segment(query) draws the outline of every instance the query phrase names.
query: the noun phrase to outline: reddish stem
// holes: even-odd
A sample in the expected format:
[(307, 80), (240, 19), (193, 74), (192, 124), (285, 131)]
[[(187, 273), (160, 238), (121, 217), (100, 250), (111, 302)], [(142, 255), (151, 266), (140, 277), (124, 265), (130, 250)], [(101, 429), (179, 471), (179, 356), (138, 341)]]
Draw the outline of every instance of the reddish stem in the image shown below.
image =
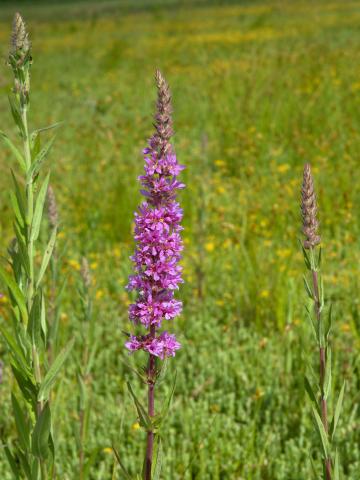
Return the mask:
[[(155, 383), (155, 356), (150, 354), (149, 358), (148, 373), (148, 413), (149, 417), (153, 417), (155, 414), (155, 399), (154, 395)], [(153, 458), (154, 437), (154, 433), (151, 429), (147, 434), (147, 446), (146, 450), (145, 471), (145, 480), (151, 480), (151, 474)], [(156, 327), (153, 325), (151, 325), (150, 330), (150, 337), (154, 339), (156, 332)]]

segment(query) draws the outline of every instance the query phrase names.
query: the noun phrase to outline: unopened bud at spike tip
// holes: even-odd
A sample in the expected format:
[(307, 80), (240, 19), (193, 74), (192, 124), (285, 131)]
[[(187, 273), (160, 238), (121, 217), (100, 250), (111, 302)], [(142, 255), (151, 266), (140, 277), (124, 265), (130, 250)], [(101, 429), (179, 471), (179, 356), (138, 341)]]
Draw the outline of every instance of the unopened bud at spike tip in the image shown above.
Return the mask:
[(170, 142), (170, 138), (172, 137), (173, 133), (172, 110), (170, 89), (160, 70), (156, 70), (155, 77), (158, 93), (155, 118), (155, 124), (156, 134), (152, 137), (151, 148), (161, 157), (172, 152), (172, 148)]
[(81, 269), (80, 273), (85, 287), (88, 288), (91, 286), (91, 276), (90, 269), (88, 261), (86, 257), (82, 257), (81, 264)]
[(17, 12), (14, 16), (12, 31), (11, 40), (11, 52), (14, 56), (19, 53), (26, 54), (30, 51), (31, 45), (25, 23), (21, 15)]
[(318, 233), (319, 223), (317, 219), (317, 206), (313, 180), (310, 166), (309, 164), (305, 164), (304, 168), (302, 189), (301, 191), (302, 195), (301, 208), (303, 220), (303, 233), (306, 238), (303, 243), (304, 248), (307, 249), (313, 248), (321, 242), (321, 238)]

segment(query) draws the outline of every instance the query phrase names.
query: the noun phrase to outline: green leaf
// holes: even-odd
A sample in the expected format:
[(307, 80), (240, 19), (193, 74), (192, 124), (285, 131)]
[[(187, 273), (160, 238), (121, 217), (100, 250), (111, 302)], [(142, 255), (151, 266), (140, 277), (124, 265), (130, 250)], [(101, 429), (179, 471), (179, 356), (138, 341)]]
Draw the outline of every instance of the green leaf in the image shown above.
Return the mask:
[(317, 268), (319, 269), (321, 268), (322, 260), (322, 247), (320, 247), (319, 250), (318, 258), (317, 263)]
[(141, 403), (137, 398), (129, 382), (127, 382), (127, 385), (130, 393), (133, 399), (138, 413), (140, 425), (144, 427), (147, 431), (152, 431), (152, 423), (151, 419), (144, 408)]
[(14, 173), (12, 169), (11, 171), (10, 169), (14, 185), (16, 199), (17, 201), (18, 208), (20, 212), (21, 216), (25, 221), (26, 223), (26, 213), (24, 199), (22, 192), (17, 181)]
[(318, 412), (319, 413), (320, 413), (318, 404), (316, 396), (309, 381), (306, 375), (304, 378), (304, 383), (305, 389), (313, 406), (315, 406)]
[(44, 344), (47, 345), (47, 334), (48, 332), (46, 318), (46, 310), (45, 299), (43, 294), (41, 291), (41, 311), (40, 315), (41, 317), (40, 322), (44, 340)]
[(42, 261), (37, 281), (36, 286), (36, 288), (39, 288), (40, 284), (45, 273), (46, 269), (48, 265), (56, 242), (57, 228), (55, 227), (52, 232), (47, 246)]
[(34, 160), (40, 151), (41, 146), (40, 135), (37, 133), (35, 132), (30, 135), (30, 140), (31, 158)]
[(320, 276), (319, 289), (319, 296), (320, 296), (319, 300), (320, 306), (319, 305), (320, 312), (323, 310), (325, 302), (324, 299), (324, 285), (323, 278), (324, 277)]
[(166, 401), (163, 406), (161, 414), (162, 420), (163, 421), (167, 414), (169, 410), (171, 403), (175, 390), (177, 378), (177, 372), (175, 371), (174, 379), (170, 393)]
[(31, 166), (27, 174), (28, 180), (28, 181), (35, 177), (39, 172), (41, 167), (47, 156), (55, 140), (55, 136), (53, 137), (52, 137), (40, 151), (37, 155), (33, 161)]
[(331, 350), (329, 346), (326, 350), (326, 364), (324, 380), (324, 396), (326, 400), (329, 396), (331, 391), (332, 376), (331, 371), (331, 363), (332, 361)]
[(36, 200), (35, 207), (34, 215), (32, 221), (30, 237), (34, 242), (38, 238), (40, 229), (43, 211), (44, 206), (46, 197), (50, 175), (50, 172), (46, 177), (40, 189)]
[(314, 461), (311, 455), (310, 456), (310, 461), (313, 473), (314, 477), (315, 475), (316, 480), (319, 480), (319, 478), (316, 466)]
[(49, 369), (44, 378), (41, 384), (38, 395), (38, 401), (47, 401), (49, 397), (50, 390), (62, 366), (66, 360), (74, 344), (74, 338), (68, 344), (59, 354)]
[(114, 445), (112, 445), (112, 449), (119, 465), (126, 480), (132, 480), (131, 477), (127, 471), (125, 467), (120, 458), (120, 456)]
[(18, 223), (21, 228), (24, 228), (25, 224), (25, 217), (23, 217), (20, 207), (19, 207), (17, 199), (15, 194), (11, 189), (10, 194), (10, 201), (12, 205), (13, 210), (15, 214), (16, 219)]
[(339, 456), (338, 451), (337, 449), (335, 453), (334, 468), (334, 479), (332, 480), (340, 480), (340, 473)]
[(24, 415), (22, 408), (21, 408), (15, 395), (11, 393), (11, 397), (16, 426), (18, 434), (19, 441), (24, 451), (29, 451), (30, 443), (30, 433), (28, 423)]
[(49, 455), (49, 440), (51, 425), (51, 414), (49, 404), (50, 403), (46, 402), (36, 422), (32, 436), (32, 453), (40, 459), (46, 459)]
[(22, 170), (26, 173), (26, 164), (24, 159), (22, 155), (18, 149), (13, 143), (7, 135), (2, 131), (0, 131), (0, 138), (2, 138), (7, 147), (11, 150), (15, 157), (18, 161)]
[(20, 369), (27, 375), (30, 371), (26, 359), (23, 352), (21, 348), (17, 343), (15, 339), (5, 328), (1, 323), (0, 326), (0, 331), (4, 338), (13, 357), (19, 369)]
[(61, 121), (59, 122), (57, 122), (46, 127), (43, 127), (39, 129), (34, 130), (31, 135), (37, 134), (42, 132), (58, 128), (60, 126), (65, 122)]
[(16, 125), (18, 126), (20, 134), (22, 138), (26, 138), (25, 130), (22, 118), (19, 109), (14, 100), (12, 97), (8, 96), (8, 98), (12, 115)]
[(328, 319), (325, 331), (325, 338), (327, 344), (329, 341), (329, 336), (331, 332), (332, 326), (332, 306), (331, 304), (329, 310), (328, 315)]
[(329, 457), (330, 448), (327, 434), (325, 430), (321, 419), (319, 414), (317, 410), (313, 405), (312, 409), (314, 417), (322, 447), (323, 452), (325, 459), (328, 459)]
[(344, 380), (336, 405), (334, 415), (331, 425), (330, 430), (332, 439), (334, 438), (338, 422), (341, 414), (343, 401), (345, 389), (345, 382)]
[(156, 435), (155, 440), (154, 451), (152, 469), (152, 479), (155, 480), (160, 480), (160, 476), (162, 467), (163, 457), (163, 451), (161, 437), (158, 435)]
[(305, 263), (307, 269), (310, 270), (311, 270), (311, 263), (308, 254), (301, 241), (300, 242), (301, 246)]
[(13, 374), (22, 393), (24, 398), (33, 405), (33, 408), (36, 408), (37, 388), (34, 382), (35, 382), (31, 375), (26, 375), (23, 371), (19, 369), (12, 363), (11, 366)]
[(17, 305), (24, 321), (26, 325), (28, 321), (28, 315), (24, 296), (22, 292), (10, 274), (0, 265), (0, 279), (7, 287), (11, 293)]
[(4, 446), (4, 451), (6, 456), (12, 472), (15, 478), (16, 479), (20, 479), (22, 474), (21, 470), (20, 470), (18, 465), (15, 459), (8, 446)]
[(314, 299), (314, 295), (311, 289), (305, 276), (304, 274), (303, 278), (304, 284), (307, 294), (309, 297), (309, 298), (313, 300)]
[(28, 333), (31, 339), (32, 344), (39, 350), (41, 346), (41, 294), (38, 293), (34, 298), (29, 317), (28, 329)]
[[(25, 241), (25, 239), (20, 229), (19, 225), (15, 222), (14, 225), (14, 229), (17, 241), (17, 245), (18, 249), (16, 253), (17, 253), (20, 258), (20, 271), (23, 267), (29, 279), (30, 275), (30, 262), (28, 253)], [(14, 272), (18, 270), (13, 268)], [(13, 254), (12, 257), (13, 259)]]

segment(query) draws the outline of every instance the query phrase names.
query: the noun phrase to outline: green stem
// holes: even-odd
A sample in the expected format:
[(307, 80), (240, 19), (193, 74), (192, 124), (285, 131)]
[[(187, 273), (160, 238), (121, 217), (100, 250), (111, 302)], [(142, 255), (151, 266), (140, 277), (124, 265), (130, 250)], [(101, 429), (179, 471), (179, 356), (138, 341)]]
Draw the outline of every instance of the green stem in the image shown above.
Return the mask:
[[(320, 393), (321, 391), (320, 405), (321, 417), (325, 432), (328, 436), (328, 421), (327, 404), (324, 391), (324, 387), (326, 367), (326, 346), (323, 346), (322, 340), (319, 338), (319, 348), (320, 380)], [(314, 257), (313, 249), (311, 249), (311, 266), (312, 278), (314, 293), (314, 306), (317, 322), (320, 323), (321, 319), (321, 304), (319, 290), (319, 282), (317, 266)], [(331, 458), (325, 458), (324, 460), (325, 480), (332, 480), (331, 467)]]
[[(33, 241), (31, 238), (31, 229), (34, 207), (33, 183), (32, 178), (26, 178), (26, 206), (27, 228), (27, 233), (26, 237), (29, 262), (29, 276), (27, 290), (27, 301), (29, 312), (31, 308), (33, 300), (34, 288), (34, 248)], [(25, 135), (23, 141), (25, 157), (25, 161), (28, 172), (31, 165), (31, 154), (29, 136), (28, 130), (27, 111), (26, 105), (20, 106)]]

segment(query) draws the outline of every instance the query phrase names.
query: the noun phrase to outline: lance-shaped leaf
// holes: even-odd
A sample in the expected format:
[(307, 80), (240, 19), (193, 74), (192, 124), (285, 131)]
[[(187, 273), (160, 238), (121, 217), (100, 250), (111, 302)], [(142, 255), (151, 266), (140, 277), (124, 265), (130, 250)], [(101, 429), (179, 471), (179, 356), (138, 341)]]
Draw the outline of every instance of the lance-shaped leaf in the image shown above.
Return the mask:
[(27, 325), (28, 315), (24, 296), (17, 284), (10, 274), (0, 265), (0, 278), (5, 284), (11, 293), (19, 310), (24, 321)]
[(309, 285), (305, 275), (304, 274), (303, 279), (305, 288), (307, 293), (309, 297), (309, 298), (313, 300), (314, 299), (314, 295)]
[(36, 156), (32, 163), (32, 164), (27, 174), (28, 178), (28, 181), (35, 177), (39, 172), (41, 167), (47, 156), (54, 142), (55, 138), (55, 137), (56, 136), (52, 137), (40, 151)]
[(329, 341), (329, 336), (331, 332), (332, 326), (332, 306), (331, 304), (329, 309), (327, 323), (325, 331), (325, 337), (326, 345)]
[(114, 445), (112, 445), (112, 449), (123, 474), (126, 480), (132, 480), (131, 476), (130, 476), (121, 460), (120, 456)]
[(337, 449), (335, 453), (334, 466), (334, 480), (340, 480), (340, 466), (338, 450)]
[(311, 270), (311, 263), (309, 257), (309, 256), (301, 241), (299, 239), (302, 250), (305, 264), (307, 269), (310, 270)]
[(12, 115), (15, 122), (19, 129), (20, 134), (22, 138), (26, 138), (25, 130), (23, 121), (19, 110), (17, 105), (12, 97), (8, 96), (8, 98)]
[(152, 479), (155, 480), (160, 480), (160, 476), (162, 467), (163, 457), (163, 452), (162, 441), (160, 435), (156, 435), (154, 445), (153, 463), (152, 466)]
[(314, 461), (311, 455), (310, 456), (310, 461), (312, 469), (313, 474), (316, 480), (320, 480), (318, 474), (316, 466)]
[[(17, 241), (17, 246), (18, 248), (16, 253), (18, 254), (21, 260), (21, 264), (20, 268), (23, 267), (29, 279), (30, 275), (30, 262), (26, 244), (25, 239), (20, 229), (19, 225), (15, 222), (14, 225), (14, 229)], [(12, 256), (12, 251), (11, 254)]]
[(30, 432), (28, 423), (23, 411), (19, 404), (18, 400), (14, 394), (12, 394), (11, 397), (16, 426), (19, 440), (20, 444), (25, 451), (29, 451), (30, 441)]
[(68, 344), (59, 354), (49, 369), (44, 378), (41, 384), (38, 395), (38, 401), (48, 401), (50, 391), (52, 386), (55, 381), (58, 374), (62, 366), (66, 360), (74, 344), (74, 338)]
[(11, 366), (13, 374), (22, 393), (24, 398), (30, 403), (32, 404), (34, 408), (36, 407), (37, 391), (37, 386), (35, 385), (35, 381), (32, 374), (28, 375), (20, 369), (12, 362)]
[(312, 402), (312, 404), (317, 410), (319, 414), (320, 412), (316, 396), (314, 392), (310, 382), (307, 377), (306, 375), (304, 378), (304, 383), (305, 389), (311, 402)]
[(130, 393), (133, 399), (138, 413), (140, 424), (140, 425), (148, 431), (152, 431), (152, 423), (151, 419), (147, 413), (145, 409), (141, 403), (137, 398), (132, 388), (131, 384), (127, 381), (127, 385)]
[(32, 436), (32, 453), (37, 457), (41, 459), (46, 459), (49, 455), (50, 450), (49, 447), (49, 440), (51, 425), (51, 414), (49, 404), (50, 403), (46, 402), (36, 422)]
[(162, 420), (162, 422), (165, 418), (169, 410), (172, 400), (175, 390), (177, 378), (177, 372), (175, 371), (174, 379), (173, 382), (170, 393), (167, 399), (164, 403), (161, 414)]
[(21, 228), (24, 228), (25, 224), (25, 215), (24, 217), (19, 206), (15, 193), (12, 191), (10, 191), (10, 199), (13, 210), (15, 214), (15, 217), (18, 223)]
[(11, 170), (11, 174), (14, 186), (16, 199), (17, 201), (18, 208), (20, 212), (22, 218), (26, 221), (26, 213), (24, 199), (23, 194), (20, 188), (15, 175), (12, 169)]
[(36, 200), (34, 213), (31, 226), (31, 230), (30, 237), (34, 241), (38, 238), (40, 229), (42, 216), (49, 182), (50, 172), (46, 177), (40, 189)]
[(312, 409), (317, 429), (321, 443), (322, 448), (325, 460), (326, 459), (330, 458), (329, 457), (330, 448), (327, 434), (319, 414), (316, 408), (313, 405)]
[(41, 293), (37, 293), (34, 298), (29, 317), (29, 321), (27, 331), (28, 329), (28, 335), (30, 336), (32, 344), (38, 349), (40, 348), (41, 344)]
[(333, 439), (335, 434), (337, 425), (341, 414), (343, 401), (345, 389), (345, 382), (344, 380), (336, 405), (333, 420), (332, 419), (330, 430), (332, 439)]
[(7, 330), (4, 326), (0, 324), (0, 331), (5, 340), (18, 368), (22, 370), (26, 375), (30, 372), (25, 356), (22, 350), (17, 343), (15, 339)]
[(22, 473), (20, 467), (17, 462), (14, 456), (10, 450), (8, 446), (4, 446), (4, 451), (10, 467), (15, 479), (17, 479), (21, 478)]
[(329, 346), (326, 350), (326, 364), (324, 382), (324, 396), (327, 400), (329, 396), (331, 391), (332, 376), (331, 372), (332, 372), (331, 364), (332, 362), (331, 349)]
[(21, 168), (25, 173), (26, 171), (26, 166), (25, 161), (22, 155), (18, 149), (13, 143), (7, 135), (2, 131), (0, 131), (0, 137), (4, 142), (6, 146), (10, 149), (19, 163)]
[(55, 227), (52, 232), (47, 246), (43, 257), (36, 285), (36, 288), (39, 288), (40, 285), (50, 260), (51, 256), (53, 252), (54, 248), (56, 242), (57, 228)]

